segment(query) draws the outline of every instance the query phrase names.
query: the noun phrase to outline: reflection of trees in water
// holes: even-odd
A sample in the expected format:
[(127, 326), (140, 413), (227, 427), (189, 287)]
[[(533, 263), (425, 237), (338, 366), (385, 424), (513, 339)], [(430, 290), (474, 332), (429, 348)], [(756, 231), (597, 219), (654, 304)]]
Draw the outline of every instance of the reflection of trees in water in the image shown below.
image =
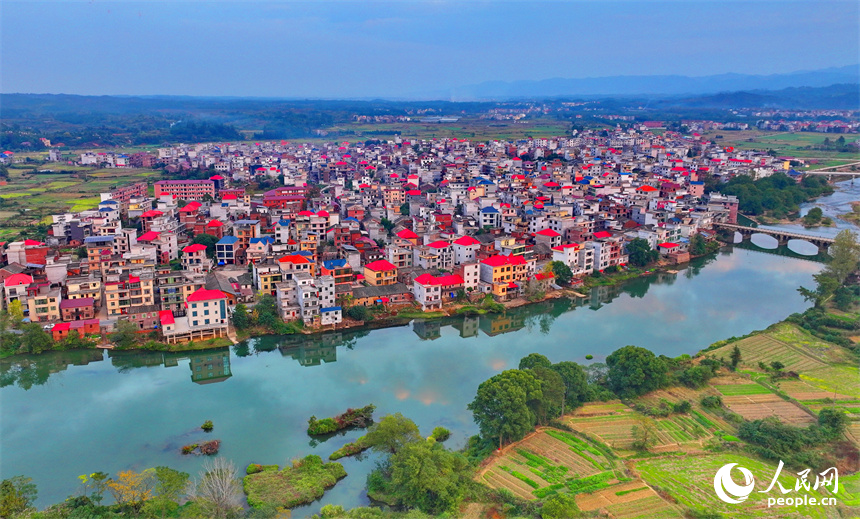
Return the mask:
[(35, 356), (18, 356), (0, 360), (0, 387), (15, 385), (25, 390), (29, 390), (34, 386), (42, 385), (46, 383), (52, 374), (66, 370), (70, 365), (81, 366), (103, 360), (104, 356), (102, 350), (73, 350), (75, 351), (48, 352)]

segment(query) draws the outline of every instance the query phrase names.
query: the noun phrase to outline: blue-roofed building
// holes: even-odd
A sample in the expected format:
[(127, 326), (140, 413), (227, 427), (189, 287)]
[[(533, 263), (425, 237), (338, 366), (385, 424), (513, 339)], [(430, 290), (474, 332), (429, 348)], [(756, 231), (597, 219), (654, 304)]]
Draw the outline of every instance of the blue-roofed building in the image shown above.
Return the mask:
[(335, 284), (350, 284), (356, 279), (352, 268), (346, 259), (324, 260), (320, 270), (320, 275), (327, 275), (332, 276), (335, 280)]
[(224, 265), (237, 264), (236, 258), (240, 243), (237, 237), (233, 236), (225, 236), (216, 243), (216, 255), (215, 260), (218, 265)]
[(335, 325), (342, 322), (342, 308), (339, 306), (334, 306), (330, 307), (320, 308), (320, 324), (324, 326), (327, 325)]
[(480, 224), (482, 228), (488, 226), (493, 228), (497, 227), (501, 227), (502, 220), (501, 217), (501, 213), (495, 208), (491, 206), (488, 206), (481, 209), (480, 214)]

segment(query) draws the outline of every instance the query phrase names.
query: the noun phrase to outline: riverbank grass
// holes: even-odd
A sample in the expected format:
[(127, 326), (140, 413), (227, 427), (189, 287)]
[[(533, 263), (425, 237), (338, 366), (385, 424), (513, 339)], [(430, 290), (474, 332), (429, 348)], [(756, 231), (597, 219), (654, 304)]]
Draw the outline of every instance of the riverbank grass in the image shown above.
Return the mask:
[(324, 463), (320, 456), (311, 455), (293, 462), (292, 466), (279, 470), (273, 470), (268, 466), (262, 470), (243, 477), (243, 486), (249, 505), (254, 508), (279, 507), (290, 508), (309, 503), (322, 497), (326, 491), (347, 475), (342, 465), (336, 462)]

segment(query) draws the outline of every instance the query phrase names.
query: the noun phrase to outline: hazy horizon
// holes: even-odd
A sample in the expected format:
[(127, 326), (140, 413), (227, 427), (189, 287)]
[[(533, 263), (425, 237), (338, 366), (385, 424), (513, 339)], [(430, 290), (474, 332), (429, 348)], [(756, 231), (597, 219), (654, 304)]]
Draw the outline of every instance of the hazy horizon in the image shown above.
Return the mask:
[(3, 93), (151, 96), (238, 97), (293, 99), (392, 99), (445, 97), (446, 92), (485, 82), (621, 76), (677, 75), (699, 77), (723, 74), (770, 75), (857, 65), (860, 42), (860, 3), (851, 1), (665, 2), (637, 1), (617, 2), (437, 2), (197, 2), (3, 1), (0, 67)]

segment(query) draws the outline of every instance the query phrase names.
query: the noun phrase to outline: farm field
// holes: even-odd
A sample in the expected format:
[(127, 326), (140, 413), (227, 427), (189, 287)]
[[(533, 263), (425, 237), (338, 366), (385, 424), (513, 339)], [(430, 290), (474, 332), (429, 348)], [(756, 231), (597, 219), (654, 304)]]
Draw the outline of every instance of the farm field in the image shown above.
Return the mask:
[(590, 437), (594, 437), (616, 451), (631, 452), (634, 439), (633, 426), (642, 427), (645, 422), (653, 424), (655, 431), (655, 443), (651, 450), (658, 452), (683, 450), (688, 451), (699, 451), (704, 440), (710, 439), (718, 425), (699, 414), (675, 414), (662, 418), (651, 418), (639, 413), (620, 403), (616, 404), (603, 404), (593, 405), (588, 404), (578, 409), (575, 413), (564, 418), (565, 422), (574, 429)]
[[(836, 507), (816, 506), (786, 506), (776, 509), (767, 509), (767, 496), (777, 497), (782, 495), (778, 490), (771, 490), (777, 494), (766, 494), (757, 491), (766, 489), (777, 468), (775, 464), (767, 464), (754, 459), (732, 454), (674, 457), (644, 460), (636, 463), (636, 470), (644, 481), (652, 486), (658, 486), (679, 502), (680, 505), (701, 511), (723, 514), (727, 517), (751, 517), (816, 518), (841, 517), (851, 517), (851, 515), (840, 515)], [(714, 492), (714, 477), (718, 469), (727, 463), (736, 463), (752, 472), (756, 482), (755, 490), (749, 496), (747, 501), (738, 505), (726, 503), (717, 498)], [(785, 488), (794, 488), (795, 479), (791, 473), (783, 470), (779, 480)], [(818, 493), (822, 496), (827, 495), (820, 491), (809, 491), (810, 495)], [(734, 475), (739, 475), (735, 470)]]
[[(714, 141), (723, 146), (732, 146), (737, 149), (746, 150), (750, 149), (765, 150), (771, 149), (782, 155), (791, 156), (799, 158), (815, 158), (824, 161), (832, 161), (838, 159), (848, 162), (860, 160), (860, 154), (856, 153), (817, 149), (823, 144), (825, 137), (833, 141), (844, 135), (847, 143), (859, 139), (856, 134), (842, 134), (807, 132), (766, 132), (755, 130), (734, 131), (718, 130), (704, 133), (703, 137)], [(814, 169), (823, 165), (819, 164), (808, 169)], [(723, 137), (717, 139), (718, 134)]]
[[(13, 237), (23, 225), (36, 223), (51, 214), (72, 211), (80, 211), (95, 208), (100, 200), (99, 193), (109, 191), (115, 187), (142, 181), (153, 181), (160, 178), (160, 172), (152, 170), (128, 168), (97, 169), (76, 167), (73, 173), (64, 174), (44, 173), (32, 173), (32, 168), (26, 169), (11, 166), (9, 183), (4, 186), (0, 195), (0, 233)], [(37, 169), (49, 169), (45, 166)], [(57, 166), (63, 169), (67, 166)]]
[(651, 488), (641, 480), (637, 479), (595, 492), (587, 494), (577, 494), (576, 501), (579, 509), (586, 512), (604, 509), (611, 513), (613, 517), (620, 519), (657, 518), (683, 518), (681, 511), (675, 506), (665, 501)]
[[(761, 361), (766, 364), (775, 361), (782, 362), (787, 371), (794, 371), (800, 373), (826, 366), (826, 352), (819, 352), (814, 346), (805, 344), (797, 346), (778, 340), (767, 333), (763, 333), (746, 338), (706, 353), (707, 356), (715, 358), (729, 358), (734, 347), (738, 347), (741, 352), (741, 364), (755, 369)], [(789, 332), (785, 331), (781, 335), (786, 336)]]
[(331, 132), (337, 132), (337, 135), (326, 139), (333, 140), (346, 138), (365, 139), (380, 139), (393, 138), (399, 134), (405, 141), (411, 138), (425, 139), (438, 138), (464, 138), (477, 141), (498, 140), (517, 140), (532, 137), (549, 137), (566, 135), (570, 128), (570, 122), (548, 119), (540, 120), (498, 121), (470, 118), (463, 118), (455, 122), (425, 123), (418, 121), (391, 123), (362, 123), (342, 124), (326, 129)]
[(856, 365), (834, 365), (824, 367), (804, 373), (800, 373), (800, 378), (813, 386), (825, 391), (849, 395), (853, 397), (860, 397), (860, 371)]
[(608, 458), (594, 445), (570, 433), (553, 429), (546, 429), (533, 434), (524, 440), (508, 447), (506, 452), (492, 461), (479, 477), (492, 488), (504, 488), (524, 499), (534, 499), (541, 498), (560, 492), (576, 493), (605, 487), (617, 481), (616, 462)]
[(749, 420), (754, 420), (766, 418), (772, 416), (778, 417), (784, 423), (794, 426), (802, 427), (815, 422), (815, 418), (793, 403), (785, 400), (775, 394), (769, 393), (765, 394), (743, 394), (723, 397), (724, 404), (732, 411)]

